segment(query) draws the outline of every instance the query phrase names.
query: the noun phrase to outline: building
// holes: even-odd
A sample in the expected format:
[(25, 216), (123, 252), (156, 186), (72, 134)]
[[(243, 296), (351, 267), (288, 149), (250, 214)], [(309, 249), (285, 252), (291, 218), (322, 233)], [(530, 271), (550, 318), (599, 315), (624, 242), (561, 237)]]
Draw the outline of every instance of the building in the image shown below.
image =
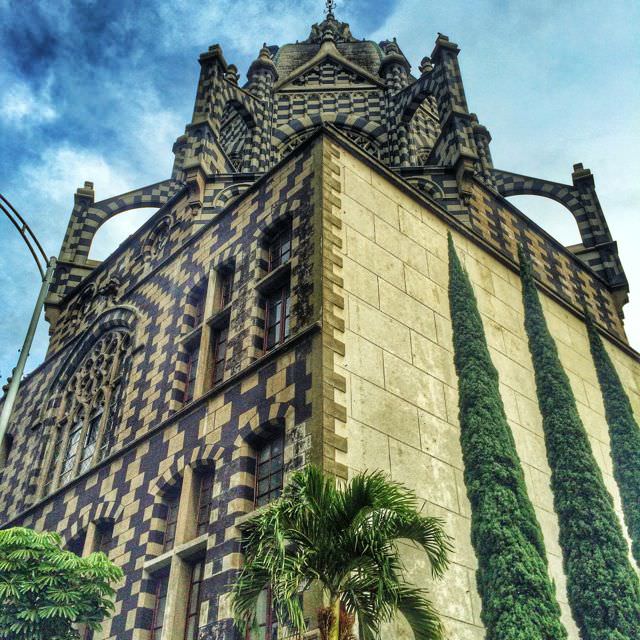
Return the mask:
[[(447, 234), (450, 230), (474, 285), (494, 363), (501, 376), (503, 400), (525, 472), (528, 491), (544, 533), (550, 569), (570, 638), (579, 638), (568, 604), (531, 361), (527, 347), (517, 263), (518, 242), (532, 255), (544, 308), (608, 487), (620, 514), (620, 495), (612, 473), (604, 411), (583, 319), (583, 304), (591, 311), (634, 405), (640, 411), (640, 356), (627, 345), (622, 310), (629, 289), (588, 170), (575, 164), (570, 184), (558, 184), (493, 168), (489, 132), (468, 109), (458, 63), (458, 46), (441, 34), (414, 76), (396, 40), (377, 43), (356, 38), (330, 11), (301, 43), (262, 47), (243, 84), (217, 44), (200, 56), (201, 71), (192, 119), (174, 145), (175, 167), (167, 180), (96, 203), (91, 182), (78, 189), (46, 310), (52, 333), (46, 360), (24, 380), (4, 448), (5, 466), (0, 483), (0, 513), (3, 524), (59, 531), (70, 548), (80, 553), (102, 548), (124, 570), (127, 580), (118, 588), (116, 612), (99, 637), (123, 640), (184, 640), (233, 637), (227, 594), (241, 560), (239, 521), (278, 494), (289, 472), (312, 460), (343, 479), (356, 470), (379, 468), (415, 489), (430, 513), (444, 517), (456, 547), (451, 568), (434, 597), (453, 638), (483, 639), (458, 430), (457, 382), (453, 361), (448, 297)], [(506, 200), (521, 193), (550, 197), (564, 205), (577, 223), (583, 243), (565, 248)], [(88, 258), (94, 233), (112, 216), (140, 207), (158, 207), (158, 212), (101, 264)], [(418, 565), (411, 574), (419, 582), (425, 579)], [(400, 623), (393, 637), (407, 637)]]

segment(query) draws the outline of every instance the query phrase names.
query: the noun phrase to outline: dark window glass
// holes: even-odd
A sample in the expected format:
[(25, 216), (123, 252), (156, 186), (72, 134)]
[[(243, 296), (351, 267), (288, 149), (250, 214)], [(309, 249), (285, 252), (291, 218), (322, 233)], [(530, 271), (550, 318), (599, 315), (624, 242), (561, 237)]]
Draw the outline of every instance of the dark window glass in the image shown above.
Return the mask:
[(86, 531), (83, 531), (82, 533), (69, 542), (67, 546), (67, 550), (73, 553), (78, 556), (82, 556), (86, 538)]
[(104, 523), (98, 527), (98, 539), (96, 549), (97, 552), (101, 552), (108, 556), (110, 550), (111, 550), (113, 539), (113, 525)]
[(84, 421), (84, 413), (81, 409), (76, 414), (71, 425), (65, 454), (62, 465), (62, 470), (60, 480), (61, 485), (66, 483), (72, 476), (76, 453), (77, 453), (80, 437)]
[(233, 290), (233, 286), (234, 272), (228, 270), (222, 272), (220, 275), (220, 307), (223, 308), (227, 306), (231, 301)]
[(271, 241), (268, 246), (268, 271), (270, 272), (289, 261), (291, 256), (291, 232), (288, 228), (278, 233)]
[(255, 627), (247, 632), (246, 640), (278, 640), (278, 627), (276, 615), (272, 603), (272, 596), (270, 588), (266, 588), (259, 594), (256, 606), (256, 623)]
[(53, 488), (56, 467), (58, 462), (64, 433), (64, 427), (58, 427), (56, 433), (54, 446), (49, 468), (46, 477), (44, 487), (44, 494), (45, 496), (49, 494)]
[(94, 407), (90, 417), (88, 427), (85, 434), (84, 444), (81, 452), (79, 474), (88, 469), (91, 465), (96, 444), (100, 425), (104, 411), (104, 400), (100, 399)]
[(122, 388), (118, 381), (112, 390), (109, 405), (109, 414), (106, 422), (105, 429), (98, 456), (98, 461), (104, 459), (109, 453), (114, 443), (121, 396)]
[(265, 300), (265, 325), (264, 350), (268, 351), (278, 344), (283, 342), (290, 336), (290, 317), (291, 313), (290, 292), (288, 285), (268, 295)]
[(193, 307), (194, 327), (198, 327), (204, 321), (205, 309), (205, 305), (206, 291), (197, 293), (192, 302)]
[(156, 577), (156, 596), (152, 620), (151, 627), (150, 640), (160, 640), (162, 632), (167, 595), (168, 585), (168, 574), (164, 574)]
[(257, 507), (264, 505), (280, 496), (282, 491), (283, 483), (284, 459), (283, 461), (284, 439), (284, 434), (279, 434), (264, 445), (258, 452), (256, 464), (256, 498), (255, 502)]
[(207, 532), (210, 519), (212, 498), (213, 496), (213, 473), (209, 472), (201, 475), (200, 482), (198, 507), (197, 518), (197, 535), (201, 535)]
[(186, 386), (184, 394), (184, 403), (188, 403), (193, 399), (196, 379), (199, 354), (199, 340), (195, 344), (188, 348), (187, 358), (187, 377)]
[(167, 511), (165, 533), (163, 545), (163, 551), (167, 551), (172, 548), (175, 540), (176, 526), (178, 514), (179, 500), (179, 495), (170, 497), (167, 501)]
[(215, 385), (223, 381), (226, 356), (226, 351), (228, 332), (228, 327), (226, 326), (218, 329), (214, 332), (213, 341), (213, 368), (212, 383)]
[(197, 640), (198, 634), (200, 613), (201, 601), (201, 587), (203, 576), (204, 561), (199, 561), (193, 565), (191, 573), (187, 612), (185, 628), (185, 640)]

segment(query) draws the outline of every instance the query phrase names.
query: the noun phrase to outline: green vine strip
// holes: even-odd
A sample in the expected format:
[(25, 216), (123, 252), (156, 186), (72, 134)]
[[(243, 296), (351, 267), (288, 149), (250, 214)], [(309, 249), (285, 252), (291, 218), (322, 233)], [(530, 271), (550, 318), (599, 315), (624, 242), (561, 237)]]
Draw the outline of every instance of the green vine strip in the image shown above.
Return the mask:
[(619, 487), (625, 520), (632, 542), (632, 549), (635, 560), (640, 566), (640, 429), (636, 420), (629, 400), (614, 366), (605, 348), (591, 316), (587, 314), (587, 326), (591, 351), (603, 397), (606, 417), (609, 428), (614, 476)]
[(568, 637), (562, 623), (553, 585), (549, 578), (543, 537), (532, 505), (527, 494), (523, 473), (500, 395), (498, 373), (491, 361), (480, 316), (471, 283), (458, 258), (452, 239), (449, 234), (449, 298), (452, 321), (455, 364), (458, 376), (460, 425), (466, 489), (471, 505), (472, 541), (479, 563), (476, 579), (482, 602), (481, 617), (487, 631), (486, 640), (559, 640)]
[(530, 261), (520, 246), (519, 251), (525, 315), (525, 326), (533, 362), (539, 406), (541, 411), (555, 507), (559, 522), (560, 538), (566, 576), (568, 597), (582, 640), (638, 640), (640, 636), (640, 584), (628, 556), (628, 548), (610, 496), (606, 489), (601, 472), (594, 458), (586, 431), (579, 416), (569, 380), (560, 362), (556, 345), (548, 329), (538, 295)]

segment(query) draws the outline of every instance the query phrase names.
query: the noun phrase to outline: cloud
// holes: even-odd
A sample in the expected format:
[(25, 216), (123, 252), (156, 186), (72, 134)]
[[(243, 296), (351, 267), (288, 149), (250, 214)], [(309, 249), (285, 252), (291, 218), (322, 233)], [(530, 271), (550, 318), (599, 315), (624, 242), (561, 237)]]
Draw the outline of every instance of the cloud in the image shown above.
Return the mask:
[(38, 91), (34, 91), (26, 82), (15, 78), (5, 76), (0, 83), (4, 88), (0, 100), (0, 119), (4, 120), (11, 126), (22, 128), (49, 122), (57, 118), (58, 114), (52, 103), (50, 92), (50, 81)]

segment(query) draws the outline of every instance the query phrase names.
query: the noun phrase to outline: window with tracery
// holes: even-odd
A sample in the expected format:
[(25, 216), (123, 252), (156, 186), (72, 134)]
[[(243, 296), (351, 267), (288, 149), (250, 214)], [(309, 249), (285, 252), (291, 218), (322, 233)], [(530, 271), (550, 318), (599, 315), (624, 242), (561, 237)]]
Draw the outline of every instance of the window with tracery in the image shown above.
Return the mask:
[(122, 398), (123, 374), (126, 369), (131, 343), (129, 334), (123, 331), (113, 330), (102, 336), (72, 375), (63, 393), (58, 415), (56, 429), (47, 457), (43, 488), (44, 496), (89, 469), (108, 455), (114, 442)]

